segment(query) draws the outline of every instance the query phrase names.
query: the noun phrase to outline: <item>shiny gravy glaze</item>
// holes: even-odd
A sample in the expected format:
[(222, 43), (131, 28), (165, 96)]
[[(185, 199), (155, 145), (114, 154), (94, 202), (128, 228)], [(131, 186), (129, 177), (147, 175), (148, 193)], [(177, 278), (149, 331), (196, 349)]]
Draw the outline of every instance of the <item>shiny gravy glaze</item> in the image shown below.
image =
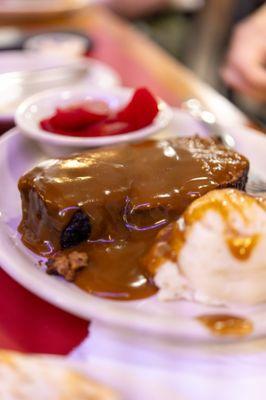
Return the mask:
[[(133, 299), (144, 298), (153, 294), (156, 289), (147, 271), (142, 264), (142, 258), (152, 244), (159, 229), (177, 218), (192, 201), (213, 189), (233, 183), (245, 174), (248, 168), (248, 161), (243, 157), (199, 137), (157, 141), (148, 141), (131, 145), (125, 145), (91, 151), (67, 159), (46, 161), (22, 177), (19, 182), (23, 208), (23, 217), (19, 228), (24, 244), (36, 253), (48, 257), (60, 251), (60, 235), (77, 210), (81, 210), (89, 217), (91, 228), (89, 239), (74, 248), (79, 251), (85, 251), (89, 257), (89, 266), (78, 273), (75, 283), (83, 289), (99, 296), (120, 299)], [(74, 250), (67, 248), (66, 252)]]

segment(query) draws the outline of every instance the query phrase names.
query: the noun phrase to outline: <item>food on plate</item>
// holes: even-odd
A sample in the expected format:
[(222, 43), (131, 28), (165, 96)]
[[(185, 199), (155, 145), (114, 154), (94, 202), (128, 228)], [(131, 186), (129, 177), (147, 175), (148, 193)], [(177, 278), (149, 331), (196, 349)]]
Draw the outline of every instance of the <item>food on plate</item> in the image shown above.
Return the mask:
[(52, 356), (32, 355), (24, 355), (16, 352), (4, 351), (0, 351), (0, 398), (3, 400), (32, 400), (34, 399), (43, 400), (118, 400), (120, 397), (112, 390), (87, 377), (86, 375), (68, 366), (61, 360)]
[(105, 101), (93, 100), (88, 100), (82, 103), (65, 108), (58, 108), (53, 115), (40, 121), (40, 127), (49, 132), (67, 136), (84, 137), (97, 137), (114, 135), (118, 135), (138, 130), (144, 128), (152, 123), (158, 113), (158, 106), (157, 101), (147, 88), (139, 88), (134, 93), (129, 103), (122, 110), (112, 110)]
[(78, 271), (88, 266), (89, 266), (88, 257), (87, 253), (85, 252), (72, 251), (68, 255), (63, 253), (64, 254), (59, 254), (54, 257), (51, 257), (47, 262), (47, 274), (58, 274), (62, 276), (69, 281), (73, 281)]
[(49, 258), (47, 265), (49, 273), (56, 273), (63, 276), (85, 290), (99, 296), (120, 299), (134, 299), (148, 297), (157, 291), (152, 278), (142, 264), (142, 259), (152, 244), (160, 228), (177, 219), (192, 201), (213, 189), (228, 187), (245, 188), (249, 166), (246, 158), (211, 141), (196, 136), (157, 141), (153, 140), (93, 150), (64, 159), (53, 159), (44, 162), (24, 175), (19, 182), (19, 189), (21, 194), (23, 215), (19, 228), (23, 243), (35, 253)]
[(227, 305), (236, 304), (251, 305), (266, 301), (266, 260), (265, 256), (266, 240), (266, 202), (234, 189), (224, 189), (211, 191), (191, 204), (179, 219), (159, 232), (155, 244), (145, 259), (145, 264), (154, 277), (154, 281), (159, 289), (158, 295), (161, 300), (180, 299), (185, 299), (213, 305)]

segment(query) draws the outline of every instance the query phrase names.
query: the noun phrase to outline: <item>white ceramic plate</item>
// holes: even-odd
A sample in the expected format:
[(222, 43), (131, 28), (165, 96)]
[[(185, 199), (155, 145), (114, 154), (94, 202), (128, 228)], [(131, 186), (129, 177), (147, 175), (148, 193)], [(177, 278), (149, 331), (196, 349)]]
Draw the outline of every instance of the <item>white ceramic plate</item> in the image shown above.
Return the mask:
[[(84, 318), (97, 320), (118, 327), (146, 333), (160, 338), (165, 337), (172, 340), (213, 340), (211, 334), (194, 318), (198, 315), (218, 311), (214, 308), (182, 301), (161, 303), (154, 297), (138, 301), (124, 302), (103, 299), (92, 296), (84, 292), (74, 285), (65, 281), (61, 278), (47, 275), (37, 265), (39, 257), (28, 251), (21, 243), (16, 229), (21, 217), (21, 209), (17, 183), (20, 176), (45, 158), (44, 154), (36, 144), (23, 136), (18, 130), (13, 130), (3, 136), (0, 142), (0, 163), (1, 179), (0, 204), (0, 264), (13, 278), (34, 293), (61, 308)], [(234, 136), (239, 150), (249, 157), (252, 166), (262, 172), (266, 170), (266, 139), (263, 135), (241, 127), (232, 129), (228, 129)], [(250, 309), (233, 309), (226, 312), (246, 317), (253, 321), (255, 328), (252, 337), (266, 334), (266, 304)], [(180, 132), (185, 135), (199, 132), (200, 128), (184, 113), (176, 111), (174, 120), (168, 131), (161, 134), (161, 136), (168, 134), (176, 135)], [(218, 313), (225, 312), (223, 308), (219, 308)]]
[(67, 89), (58, 89), (41, 92), (23, 101), (16, 111), (15, 116), (16, 124), (23, 134), (39, 142), (46, 153), (50, 156), (55, 157), (67, 155), (74, 151), (89, 148), (139, 140), (151, 135), (163, 129), (170, 123), (173, 114), (171, 109), (163, 100), (158, 99), (158, 106), (159, 110), (158, 114), (152, 123), (141, 129), (123, 134), (98, 137), (69, 137), (48, 132), (40, 128), (39, 123), (42, 119), (49, 117), (54, 114), (56, 108), (60, 107), (64, 108), (77, 103), (93, 100), (106, 102), (111, 110), (117, 110), (126, 105), (130, 100), (134, 92), (134, 89), (122, 87), (105, 88), (93, 87), (82, 87)]
[(62, 14), (68, 13), (80, 10), (88, 5), (96, 2), (96, 0), (1, 0), (0, 17), (16, 18), (17, 19), (21, 18), (25, 19), (34, 18), (39, 18), (41, 19), (58, 16)]
[[(0, 55), (0, 74), (15, 71), (25, 71), (71, 65), (76, 59), (62, 56), (58, 57), (48, 55), (46, 54), (37, 54), (33, 51), (7, 51)], [(121, 81), (119, 75), (111, 68), (102, 62), (86, 57), (84, 58), (80, 58), (79, 62), (88, 67), (88, 73), (83, 79), (77, 82), (84, 87), (94, 85), (98, 87), (110, 87), (119, 85)], [(20, 102), (33, 93), (31, 87), (29, 93), (21, 93), (21, 86), (10, 83), (11, 90), (6, 88), (0, 87), (0, 121), (12, 121), (13, 119), (16, 108)], [(37, 91), (41, 91), (40, 87)]]

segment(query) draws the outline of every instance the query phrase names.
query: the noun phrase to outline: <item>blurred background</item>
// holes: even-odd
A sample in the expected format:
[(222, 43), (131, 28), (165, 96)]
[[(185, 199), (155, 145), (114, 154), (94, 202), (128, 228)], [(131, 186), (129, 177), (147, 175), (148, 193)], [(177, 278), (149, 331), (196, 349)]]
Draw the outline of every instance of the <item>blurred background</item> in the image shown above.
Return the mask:
[[(38, 27), (38, 21), (60, 19), (60, 29), (64, 28), (64, 21), (71, 19), (75, 13), (83, 12), (84, 7), (90, 7), (90, 3), (100, 3), (134, 25), (173, 56), (195, 72), (198, 77), (212, 86), (235, 104), (254, 120), (266, 124), (265, 107), (265, 75), (263, 78), (263, 85), (259, 87), (259, 98), (248, 82), (248, 90), (238, 87), (238, 83), (232, 82), (232, 72), (230, 68), (230, 60), (226, 61), (230, 55), (230, 48), (235, 47), (235, 29), (241, 21), (245, 21), (265, 6), (265, 2), (261, 0), (106, 0), (99, 1), (78, 0), (0, 0), (0, 51), (21, 48), (28, 25), (30, 36), (35, 33), (33, 27)], [(71, 36), (60, 47), (70, 52), (89, 51), (91, 45), (97, 46), (97, 43), (75, 41)], [(266, 59), (265, 52), (266, 35), (265, 30), (257, 34), (257, 40), (264, 41), (264, 56), (263, 65), (264, 71)], [(243, 43), (243, 47), (247, 46), (244, 35), (242, 37), (238, 41)], [(27, 45), (36, 47), (36, 43), (28, 40)], [(226, 71), (221, 72), (227, 62), (229, 66)], [(81, 34), (86, 36), (86, 32), (75, 32)], [(264, 26), (266, 26), (264, 7), (264, 22)], [(1, 65), (1, 52), (0, 53), (0, 67)], [(237, 53), (237, 49), (232, 52)]]
[[(197, 76), (209, 84), (239, 106), (241, 109), (253, 118), (258, 118), (265, 126), (266, 120), (266, 116), (265, 101), (256, 101), (249, 96), (241, 94), (237, 91), (229, 87), (221, 76), (221, 67), (225, 61), (235, 28), (242, 21), (244, 21), (256, 12), (266, 2), (262, 0), (188, 0), (178, 1), (172, 1), (172, 8), (159, 11), (145, 17), (140, 17), (133, 20), (137, 26), (174, 56), (195, 72)], [(264, 30), (263, 35), (263, 39), (266, 44), (266, 33)], [(247, 45), (243, 40), (243, 46)], [(266, 19), (264, 23), (266, 27)]]

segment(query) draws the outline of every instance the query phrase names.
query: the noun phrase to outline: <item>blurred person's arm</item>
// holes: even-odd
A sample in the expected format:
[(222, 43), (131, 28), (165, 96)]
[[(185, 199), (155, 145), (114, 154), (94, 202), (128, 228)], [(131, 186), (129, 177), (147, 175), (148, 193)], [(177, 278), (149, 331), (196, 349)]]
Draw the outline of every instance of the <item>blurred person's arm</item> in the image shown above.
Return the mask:
[(166, 8), (178, 8), (187, 10), (191, 10), (196, 9), (200, 7), (204, 4), (204, 0), (106, 0), (107, 5), (108, 5), (116, 11), (121, 14), (130, 17), (134, 17), (151, 13)]
[(227, 56), (226, 62), (222, 70), (222, 76), (224, 80), (230, 87), (255, 99), (262, 102), (266, 101), (266, 5), (264, 5), (253, 14), (239, 23), (234, 30)]

